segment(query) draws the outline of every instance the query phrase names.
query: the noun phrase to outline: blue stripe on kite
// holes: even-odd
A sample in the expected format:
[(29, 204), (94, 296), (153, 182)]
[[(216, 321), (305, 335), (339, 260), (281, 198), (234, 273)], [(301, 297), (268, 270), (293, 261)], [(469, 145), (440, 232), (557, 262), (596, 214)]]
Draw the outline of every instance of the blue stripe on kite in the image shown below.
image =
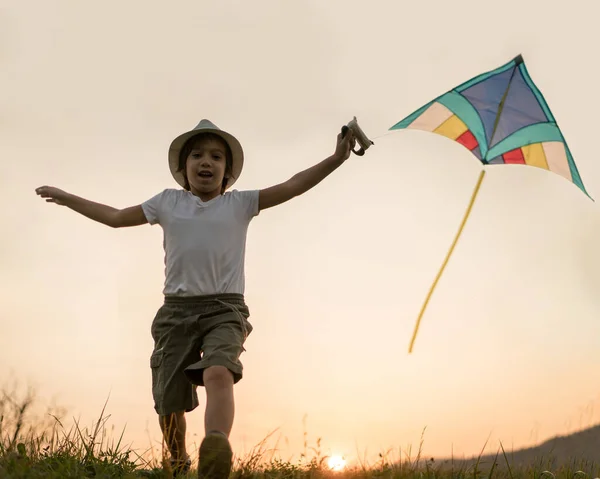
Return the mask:
[[(520, 70), (514, 70), (510, 85), (504, 100), (504, 105), (497, 121), (494, 138), (490, 143), (490, 149), (512, 134), (528, 126), (535, 124), (548, 122), (548, 118), (537, 97)], [(492, 88), (489, 88), (491, 100)], [(470, 96), (465, 95), (470, 99)]]
[(470, 102), (461, 95), (455, 91), (451, 91), (440, 97), (437, 101), (456, 114), (465, 124), (475, 137), (479, 145), (482, 157), (486, 156), (488, 149), (485, 133), (484, 126), (477, 111)]
[(550, 122), (554, 122), (555, 119), (551, 112), (547, 103), (541, 92), (532, 80), (524, 63), (520, 63), (519, 68), (525, 81), (532, 91), (536, 97), (542, 109)]
[[(503, 100), (509, 91), (512, 79), (515, 73), (516, 69), (512, 68), (476, 84), (462, 91), (461, 94), (472, 104), (479, 114), (485, 129), (486, 139), (490, 148), (496, 143), (495, 138), (494, 131), (498, 131), (496, 128), (497, 123), (505, 116), (501, 109)], [(533, 97), (533, 101), (537, 104), (537, 100)]]
[(497, 75), (515, 67), (516, 61), (512, 60), (504, 65), (500, 67), (489, 72), (485, 73), (473, 78), (454, 88), (452, 90), (460, 92), (472, 86), (477, 83), (484, 81), (493, 76)]

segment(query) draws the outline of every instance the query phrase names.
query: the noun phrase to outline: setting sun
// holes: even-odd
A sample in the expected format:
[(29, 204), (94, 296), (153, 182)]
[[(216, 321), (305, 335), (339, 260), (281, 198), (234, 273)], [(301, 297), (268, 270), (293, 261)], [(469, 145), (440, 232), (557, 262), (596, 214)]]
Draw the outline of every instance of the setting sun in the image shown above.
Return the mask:
[(328, 461), (328, 466), (331, 470), (338, 471), (339, 471), (343, 470), (346, 465), (346, 461), (340, 456), (331, 456)]

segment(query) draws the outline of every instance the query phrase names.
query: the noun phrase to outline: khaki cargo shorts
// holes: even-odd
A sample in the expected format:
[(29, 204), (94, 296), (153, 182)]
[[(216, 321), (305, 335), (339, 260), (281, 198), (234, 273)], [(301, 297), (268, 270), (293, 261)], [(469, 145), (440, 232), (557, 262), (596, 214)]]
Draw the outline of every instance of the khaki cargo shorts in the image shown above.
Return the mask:
[(203, 370), (211, 366), (224, 366), (232, 372), (235, 384), (242, 379), (243, 366), (239, 358), (244, 349), (243, 344), (253, 328), (248, 321), (249, 311), (241, 294), (221, 294), (192, 297), (165, 297), (165, 301), (156, 314), (151, 327), (151, 333), (154, 340), (154, 348), (150, 361), (152, 376), (152, 391), (155, 410), (160, 416), (182, 411), (190, 412), (198, 406), (197, 386), (203, 386)]

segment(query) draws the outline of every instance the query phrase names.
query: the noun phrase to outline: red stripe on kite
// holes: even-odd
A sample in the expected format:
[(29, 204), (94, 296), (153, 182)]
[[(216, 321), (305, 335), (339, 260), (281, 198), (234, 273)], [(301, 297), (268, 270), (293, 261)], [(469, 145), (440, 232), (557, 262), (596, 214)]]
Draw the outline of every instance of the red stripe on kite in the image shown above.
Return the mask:
[(522, 150), (521, 148), (518, 148), (502, 154), (505, 164), (525, 164), (525, 161)]
[(478, 143), (476, 139), (472, 133), (468, 130), (456, 139), (456, 141), (464, 146), (468, 149), (471, 150), (475, 149), (478, 145)]

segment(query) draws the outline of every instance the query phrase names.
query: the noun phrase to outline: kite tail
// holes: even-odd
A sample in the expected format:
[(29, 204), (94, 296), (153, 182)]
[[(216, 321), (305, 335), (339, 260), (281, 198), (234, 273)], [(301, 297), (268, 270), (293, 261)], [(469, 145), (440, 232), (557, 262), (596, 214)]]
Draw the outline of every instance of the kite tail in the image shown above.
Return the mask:
[(431, 286), (427, 296), (419, 314), (414, 330), (412, 338), (409, 347), (409, 354), (411, 353), (414, 345), (423, 314), (435, 288), (444, 270), (455, 247), (469, 216), (484, 177), (486, 170), (482, 169), (472, 195), (468, 206), (456, 235), (443, 263), (434, 281)]

